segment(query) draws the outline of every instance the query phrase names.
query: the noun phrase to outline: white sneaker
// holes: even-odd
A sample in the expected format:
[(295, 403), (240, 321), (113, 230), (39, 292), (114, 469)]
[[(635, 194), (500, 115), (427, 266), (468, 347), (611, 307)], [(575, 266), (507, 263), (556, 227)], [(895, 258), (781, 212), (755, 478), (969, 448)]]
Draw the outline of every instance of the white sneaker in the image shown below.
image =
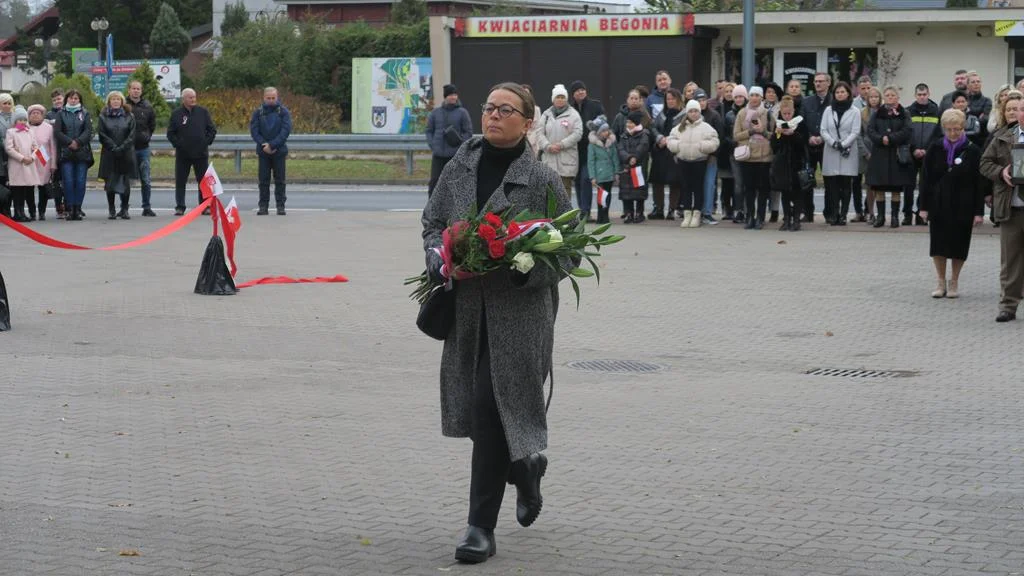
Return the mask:
[(689, 228), (689, 222), (692, 216), (692, 212), (688, 210), (682, 212), (682, 215), (680, 224), (680, 228)]
[(700, 228), (702, 219), (702, 214), (700, 210), (694, 210), (691, 217), (690, 224), (690, 228)]

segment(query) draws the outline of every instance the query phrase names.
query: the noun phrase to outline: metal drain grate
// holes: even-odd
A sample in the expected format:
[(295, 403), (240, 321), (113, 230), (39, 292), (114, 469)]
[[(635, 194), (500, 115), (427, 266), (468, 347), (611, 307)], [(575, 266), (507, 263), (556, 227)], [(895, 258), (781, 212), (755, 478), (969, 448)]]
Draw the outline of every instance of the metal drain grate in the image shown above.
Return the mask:
[(804, 373), (808, 375), (837, 377), (846, 378), (876, 379), (903, 378), (917, 376), (919, 372), (913, 371), (901, 371), (879, 370), (827, 368), (815, 368)]
[(642, 374), (659, 372), (667, 369), (667, 366), (658, 364), (628, 360), (588, 360), (570, 362), (567, 366), (572, 369), (591, 372), (618, 373), (640, 373)]

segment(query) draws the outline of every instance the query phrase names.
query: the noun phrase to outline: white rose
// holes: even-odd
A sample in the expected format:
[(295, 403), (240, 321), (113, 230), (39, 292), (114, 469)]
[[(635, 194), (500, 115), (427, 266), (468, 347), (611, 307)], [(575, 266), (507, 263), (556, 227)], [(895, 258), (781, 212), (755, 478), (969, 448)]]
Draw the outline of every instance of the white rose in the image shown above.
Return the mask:
[(548, 243), (563, 243), (563, 238), (559, 230), (551, 230), (549, 233), (549, 238)]
[(521, 273), (526, 274), (534, 267), (535, 263), (533, 256), (530, 253), (518, 252), (513, 259), (513, 268)]

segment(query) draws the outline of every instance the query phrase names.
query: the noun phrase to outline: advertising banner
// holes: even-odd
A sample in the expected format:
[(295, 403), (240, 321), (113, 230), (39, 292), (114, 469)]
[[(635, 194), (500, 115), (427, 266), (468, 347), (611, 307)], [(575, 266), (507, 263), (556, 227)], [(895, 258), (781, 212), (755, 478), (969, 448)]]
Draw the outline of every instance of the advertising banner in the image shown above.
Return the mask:
[(466, 19), (463, 32), (465, 37), (490, 38), (543, 37), (556, 37), (561, 38), (576, 37), (639, 36), (675, 36), (693, 33), (694, 25), (693, 14), (586, 14), (580, 15), (518, 16), (500, 17), (472, 17)]

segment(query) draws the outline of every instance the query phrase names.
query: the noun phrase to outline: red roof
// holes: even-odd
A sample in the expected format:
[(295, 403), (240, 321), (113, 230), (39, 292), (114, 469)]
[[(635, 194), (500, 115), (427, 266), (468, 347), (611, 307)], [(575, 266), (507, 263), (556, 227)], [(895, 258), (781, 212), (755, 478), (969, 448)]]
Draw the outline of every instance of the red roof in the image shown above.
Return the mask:
[[(58, 8), (53, 6), (35, 17), (22, 28), (27, 36), (34, 36), (37, 29), (42, 28), (43, 36), (50, 36), (56, 34), (59, 27), (59, 17), (60, 13)], [(0, 51), (14, 49), (17, 45), (19, 35), (16, 33), (1, 41), (0, 42)]]

